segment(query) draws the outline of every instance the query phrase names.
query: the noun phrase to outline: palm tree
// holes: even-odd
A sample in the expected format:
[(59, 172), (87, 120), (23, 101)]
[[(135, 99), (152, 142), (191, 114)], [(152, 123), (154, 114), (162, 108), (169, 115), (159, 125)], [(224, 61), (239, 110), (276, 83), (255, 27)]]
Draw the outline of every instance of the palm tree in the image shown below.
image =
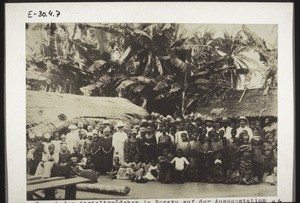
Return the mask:
[(247, 74), (251, 71), (256, 70), (260, 71), (262, 70), (253, 68), (259, 67), (258, 62), (254, 59), (246, 55), (252, 49), (253, 51), (255, 46), (253, 46), (249, 41), (245, 41), (242, 36), (243, 30), (241, 30), (234, 36), (229, 34), (225, 30), (224, 35), (225, 36), (214, 39), (210, 44), (214, 49), (218, 51), (220, 57), (216, 60), (211, 61), (207, 66), (211, 67), (216, 74), (225, 79), (230, 81), (231, 88), (236, 89), (240, 74)]

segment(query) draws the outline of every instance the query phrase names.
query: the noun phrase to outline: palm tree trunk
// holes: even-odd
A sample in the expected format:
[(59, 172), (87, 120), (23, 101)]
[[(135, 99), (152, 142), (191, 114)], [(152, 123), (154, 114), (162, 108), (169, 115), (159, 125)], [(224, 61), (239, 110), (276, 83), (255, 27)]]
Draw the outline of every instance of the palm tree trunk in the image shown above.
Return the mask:
[(231, 77), (231, 88), (234, 88), (233, 73), (233, 70), (230, 71)]
[(182, 104), (181, 109), (183, 117), (185, 114), (186, 109), (185, 108), (185, 103), (186, 97), (185, 99), (186, 94), (187, 84), (187, 78), (188, 68), (185, 73), (184, 82), (184, 88), (182, 94)]

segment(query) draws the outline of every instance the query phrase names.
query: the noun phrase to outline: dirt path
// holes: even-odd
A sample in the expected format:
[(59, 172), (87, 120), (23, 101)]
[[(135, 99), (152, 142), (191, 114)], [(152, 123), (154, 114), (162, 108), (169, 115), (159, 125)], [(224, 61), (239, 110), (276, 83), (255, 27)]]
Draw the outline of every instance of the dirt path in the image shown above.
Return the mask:
[[(173, 184), (162, 184), (158, 182), (150, 182), (143, 184), (139, 184), (125, 180), (112, 180), (106, 177), (102, 177), (98, 180), (100, 184), (115, 185), (125, 185), (129, 186), (131, 190), (129, 194), (125, 196), (120, 196), (105, 194), (77, 191), (77, 199), (134, 199), (160, 199), (173, 198), (171, 199), (180, 198), (203, 198), (226, 197), (248, 197), (271, 196), (275, 196), (277, 193), (277, 187), (264, 183), (257, 185), (235, 185), (219, 184), (197, 183), (193, 183), (187, 182), (183, 184), (171, 183)], [(61, 199), (65, 196), (63, 190), (57, 190), (57, 198)]]

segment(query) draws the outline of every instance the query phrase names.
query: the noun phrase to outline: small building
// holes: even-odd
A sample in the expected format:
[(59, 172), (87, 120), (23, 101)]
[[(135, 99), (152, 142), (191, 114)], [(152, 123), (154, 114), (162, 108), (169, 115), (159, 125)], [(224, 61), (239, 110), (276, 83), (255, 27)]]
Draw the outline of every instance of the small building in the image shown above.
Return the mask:
[(60, 130), (74, 123), (82, 122), (85, 124), (92, 122), (96, 122), (105, 119), (113, 121), (121, 120), (127, 123), (132, 124), (138, 123), (141, 119), (147, 115), (147, 111), (140, 107), (123, 98), (113, 97), (92, 97), (69, 94), (64, 94), (52, 92), (44, 92), (27, 90), (26, 95), (26, 124), (27, 132), (40, 133), (48, 133)]

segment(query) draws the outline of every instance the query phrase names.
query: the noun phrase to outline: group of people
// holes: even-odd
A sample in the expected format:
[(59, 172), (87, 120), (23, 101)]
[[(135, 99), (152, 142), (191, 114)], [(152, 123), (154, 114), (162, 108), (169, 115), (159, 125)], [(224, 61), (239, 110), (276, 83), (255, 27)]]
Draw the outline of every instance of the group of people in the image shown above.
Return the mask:
[(30, 133), (28, 135), (27, 171), (29, 175), (51, 176), (53, 164), (65, 166), (72, 160), (83, 169), (92, 169), (99, 175), (107, 175), (113, 179), (124, 179), (142, 183), (149, 181), (158, 181), (162, 183), (169, 183), (173, 182), (182, 183), (186, 181), (216, 183), (241, 184), (257, 184), (262, 182), (264, 173), (268, 173), (267, 181), (276, 185), (277, 161), (277, 124), (268, 117), (263, 122), (252, 119), (250, 123), (247, 118), (242, 116), (237, 119), (229, 119), (225, 117), (221, 119), (203, 118), (194, 114), (174, 118), (170, 115), (164, 116), (157, 113), (152, 113), (135, 126), (120, 121), (115, 124), (107, 120), (90, 125), (79, 124), (68, 126), (69, 132), (65, 135), (55, 131), (52, 135), (48, 133), (43, 135)]

